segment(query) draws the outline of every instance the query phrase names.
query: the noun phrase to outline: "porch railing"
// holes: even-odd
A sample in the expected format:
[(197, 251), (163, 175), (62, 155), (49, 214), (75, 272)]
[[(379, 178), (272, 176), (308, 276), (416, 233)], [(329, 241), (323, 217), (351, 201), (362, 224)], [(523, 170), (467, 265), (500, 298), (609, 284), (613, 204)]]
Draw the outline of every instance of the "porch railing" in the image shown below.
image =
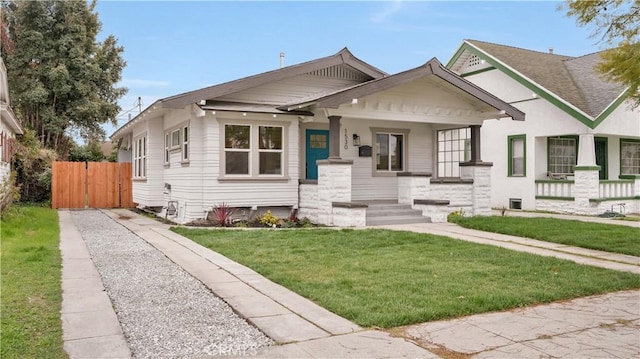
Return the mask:
[(635, 196), (634, 189), (634, 180), (601, 180), (599, 184), (599, 198), (630, 198)]
[(535, 194), (537, 198), (567, 198), (565, 199), (573, 198), (573, 192), (575, 184), (573, 180), (536, 180), (535, 182), (536, 190)]

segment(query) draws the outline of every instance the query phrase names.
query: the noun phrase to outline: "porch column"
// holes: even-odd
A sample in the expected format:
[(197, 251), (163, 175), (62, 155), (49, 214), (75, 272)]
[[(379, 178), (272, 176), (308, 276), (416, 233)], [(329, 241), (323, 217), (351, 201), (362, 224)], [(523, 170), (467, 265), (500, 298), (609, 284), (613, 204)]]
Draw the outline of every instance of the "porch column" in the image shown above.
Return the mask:
[(481, 125), (470, 125), (471, 133), (471, 157), (469, 162), (474, 163), (482, 163), (481, 156), (481, 146), (480, 133)]
[(330, 137), (329, 142), (329, 159), (340, 159), (340, 122), (341, 116), (337, 116), (328, 116), (330, 132), (329, 137)]
[(577, 166), (583, 167), (584, 166), (596, 166), (595, 147), (594, 135), (591, 133), (587, 133), (583, 134), (580, 134), (579, 139), (578, 153), (577, 160)]
[(465, 162), (460, 164), (460, 175), (461, 179), (473, 179), (471, 196), (473, 216), (479, 215), (484, 216), (491, 216), (491, 167), (494, 165), (490, 162)]
[(351, 169), (353, 164), (353, 160), (332, 159), (330, 158), (326, 160), (318, 160), (317, 207), (317, 220), (319, 224), (330, 225), (334, 225), (333, 206), (333, 202), (351, 202)]
[(574, 168), (574, 200), (575, 206), (574, 210), (579, 214), (592, 215), (597, 214), (598, 210), (597, 205), (593, 204), (590, 200), (599, 198), (599, 173), (600, 167), (596, 165), (595, 154), (595, 146), (594, 135), (590, 133), (580, 134), (579, 140), (577, 164)]

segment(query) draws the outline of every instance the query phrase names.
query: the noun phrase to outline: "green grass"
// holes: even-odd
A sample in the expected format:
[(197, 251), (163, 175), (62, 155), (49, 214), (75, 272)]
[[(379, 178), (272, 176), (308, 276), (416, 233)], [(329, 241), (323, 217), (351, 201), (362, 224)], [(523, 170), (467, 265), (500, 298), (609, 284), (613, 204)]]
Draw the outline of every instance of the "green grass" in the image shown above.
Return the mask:
[(1, 341), (0, 358), (67, 358), (63, 349), (62, 330), (60, 315), (61, 305), (61, 260), (59, 248), (59, 229), (57, 211), (48, 208), (15, 206), (1, 224), (1, 305)]
[(485, 231), (505, 234), (536, 239), (549, 242), (635, 256), (640, 256), (640, 229), (631, 227), (618, 225), (587, 222), (582, 221), (540, 217), (532, 218), (501, 216), (483, 217), (471, 217), (457, 218), (456, 223), (463, 227)]
[(640, 287), (640, 276), (633, 274), (580, 265), (567, 261), (466, 242), (434, 235), (378, 230), (338, 230), (330, 229), (233, 231), (173, 228), (175, 232), (182, 234), (197, 242), (253, 269), (270, 279), (316, 302), (333, 312), (366, 327), (372, 326), (391, 327), (485, 312), (501, 310), (593, 294)]

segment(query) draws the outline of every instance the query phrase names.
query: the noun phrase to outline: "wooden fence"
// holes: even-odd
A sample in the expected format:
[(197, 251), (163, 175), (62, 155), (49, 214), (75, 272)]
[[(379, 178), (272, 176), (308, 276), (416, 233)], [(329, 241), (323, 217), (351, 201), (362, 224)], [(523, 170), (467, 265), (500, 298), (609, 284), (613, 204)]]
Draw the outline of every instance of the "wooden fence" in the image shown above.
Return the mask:
[(132, 199), (131, 163), (87, 162), (54, 162), (52, 170), (52, 208), (83, 208), (87, 206), (91, 208), (130, 208), (135, 206)]

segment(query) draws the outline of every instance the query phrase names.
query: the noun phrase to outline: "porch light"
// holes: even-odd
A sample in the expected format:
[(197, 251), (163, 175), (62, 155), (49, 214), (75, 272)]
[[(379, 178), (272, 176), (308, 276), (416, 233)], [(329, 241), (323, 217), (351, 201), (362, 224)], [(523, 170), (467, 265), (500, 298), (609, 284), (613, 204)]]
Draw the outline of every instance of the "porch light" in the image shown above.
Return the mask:
[(353, 146), (360, 146), (360, 136), (354, 133), (353, 136)]

